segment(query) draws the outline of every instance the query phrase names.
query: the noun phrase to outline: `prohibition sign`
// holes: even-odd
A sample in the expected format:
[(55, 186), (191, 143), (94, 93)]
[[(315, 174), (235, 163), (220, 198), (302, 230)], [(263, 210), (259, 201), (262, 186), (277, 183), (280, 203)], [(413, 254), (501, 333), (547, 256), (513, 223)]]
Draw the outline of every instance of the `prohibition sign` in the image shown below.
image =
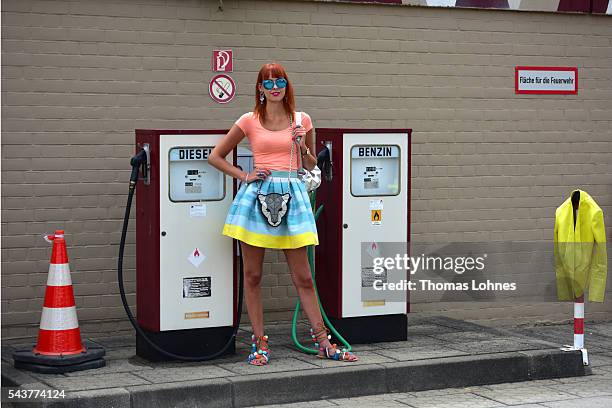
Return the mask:
[(230, 102), (233, 98), (235, 94), (236, 87), (235, 83), (231, 77), (225, 74), (218, 74), (213, 77), (210, 82), (209, 87), (209, 93), (212, 99), (219, 103), (226, 103)]

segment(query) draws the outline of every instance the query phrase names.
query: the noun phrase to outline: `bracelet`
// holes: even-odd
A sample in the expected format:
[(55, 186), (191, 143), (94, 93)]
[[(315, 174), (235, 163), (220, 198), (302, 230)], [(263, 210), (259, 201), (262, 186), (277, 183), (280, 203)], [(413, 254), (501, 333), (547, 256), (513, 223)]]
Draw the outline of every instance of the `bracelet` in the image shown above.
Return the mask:
[(248, 183), (248, 178), (250, 173), (247, 172), (245, 176), (244, 181), (246, 183)]

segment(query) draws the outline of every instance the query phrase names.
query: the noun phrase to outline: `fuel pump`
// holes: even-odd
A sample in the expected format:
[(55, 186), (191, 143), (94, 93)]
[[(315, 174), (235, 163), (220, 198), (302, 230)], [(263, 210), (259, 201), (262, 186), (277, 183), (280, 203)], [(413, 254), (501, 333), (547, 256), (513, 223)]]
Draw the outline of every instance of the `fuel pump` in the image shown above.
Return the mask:
[[(136, 154), (131, 160), (132, 169), (118, 260), (118, 279), (121, 297), (126, 312), (137, 333), (136, 354), (152, 361), (175, 359), (189, 361), (204, 361), (235, 351), (235, 339), (242, 309), (243, 274), (241, 261), (237, 258), (237, 248), (230, 237), (221, 236), (220, 232), (236, 188), (234, 181), (208, 164), (207, 156), (227, 131), (136, 130)], [(123, 254), (134, 190), (138, 190), (136, 224), (137, 321), (133, 316), (127, 302), (123, 280)], [(236, 163), (236, 152), (226, 159)], [(240, 273), (240, 284), (236, 286), (238, 269)]]
[[(318, 128), (316, 137), (329, 147), (330, 159), (333, 159), (333, 178), (319, 187), (316, 198), (317, 205), (325, 205), (318, 228), (319, 244), (316, 248), (315, 266), (317, 281), (326, 283), (317, 289), (322, 305), (333, 324), (349, 343), (359, 343), (407, 340), (407, 314), (409, 310), (408, 291), (404, 301), (391, 301), (373, 291), (372, 283), (374, 279), (388, 282), (409, 279), (409, 271), (376, 275), (371, 267), (364, 265), (359, 254), (363, 255), (366, 246), (373, 255), (387, 242), (394, 242), (393, 249), (400, 247), (408, 254), (410, 237), (410, 145), (411, 129), (366, 130), (362, 129), (334, 129)], [(372, 296), (364, 297), (364, 292)]]

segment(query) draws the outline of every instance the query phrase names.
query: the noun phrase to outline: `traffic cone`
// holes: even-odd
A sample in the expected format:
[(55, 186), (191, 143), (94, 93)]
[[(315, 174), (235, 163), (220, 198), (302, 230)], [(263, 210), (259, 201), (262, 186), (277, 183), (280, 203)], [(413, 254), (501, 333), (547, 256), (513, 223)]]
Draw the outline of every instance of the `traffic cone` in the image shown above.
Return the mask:
[(57, 230), (54, 235), (46, 235), (45, 240), (53, 242), (53, 246), (42, 314), (39, 329), (38, 342), (33, 349), (14, 351), (15, 368), (23, 368), (38, 372), (51, 373), (59, 373), (100, 367), (105, 365), (105, 361), (101, 358), (105, 353), (104, 349), (96, 344), (88, 350), (83, 346), (79, 328), (64, 234), (64, 230)]
[(75, 302), (63, 230), (57, 230), (54, 236), (47, 236), (48, 240), (53, 240), (53, 247), (42, 314), (41, 318), (37, 346), (33, 349), (34, 354), (51, 355), (68, 355), (81, 353), (85, 351), (81, 341), (80, 330), (78, 324)]

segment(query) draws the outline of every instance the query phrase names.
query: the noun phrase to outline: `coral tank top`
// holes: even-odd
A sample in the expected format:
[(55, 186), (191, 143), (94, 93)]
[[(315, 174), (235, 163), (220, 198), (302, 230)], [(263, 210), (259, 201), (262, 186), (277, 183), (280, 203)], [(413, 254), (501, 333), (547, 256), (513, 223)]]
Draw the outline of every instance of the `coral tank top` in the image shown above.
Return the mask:
[[(292, 133), (289, 124), (289, 118), (287, 118), (287, 128), (276, 131), (269, 130), (263, 127), (258, 119), (251, 111), (241, 116), (235, 123), (243, 132), (246, 136), (250, 144), (253, 153), (254, 161), (254, 166), (270, 170), (288, 171), (290, 158)], [(308, 114), (302, 112), (302, 117), (301, 124), (307, 132), (313, 128), (312, 121)], [(291, 167), (293, 171), (297, 170), (299, 165), (298, 158), (300, 154), (299, 146), (294, 144), (293, 161)]]

